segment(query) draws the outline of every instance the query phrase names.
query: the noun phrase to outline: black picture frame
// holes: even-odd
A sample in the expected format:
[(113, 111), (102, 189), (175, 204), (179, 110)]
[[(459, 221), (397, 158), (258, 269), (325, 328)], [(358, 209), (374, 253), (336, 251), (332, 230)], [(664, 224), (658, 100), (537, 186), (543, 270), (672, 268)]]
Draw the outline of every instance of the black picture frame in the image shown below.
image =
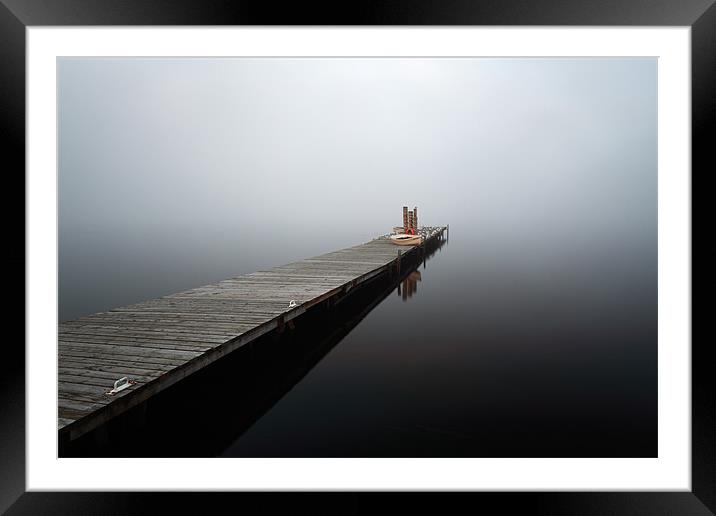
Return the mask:
[[(25, 224), (6, 224), (25, 211), (25, 30), (27, 26), (136, 25), (526, 25), (691, 26), (692, 62), (692, 180), (716, 169), (708, 135), (713, 134), (716, 106), (716, 7), (713, 0), (608, 0), (596, 3), (590, 0), (504, 0), (500, 2), (466, 0), (438, 1), (419, 0), (294, 3), (278, 6), (268, 3), (220, 0), (61, 0), (0, 0), (0, 103), (5, 191), (3, 207), (6, 232), (4, 257), (6, 281), (23, 282), (23, 298), (10, 297), (5, 320), (18, 326), (24, 320), (25, 278), (19, 272), (25, 265)], [(267, 510), (277, 504), (311, 512), (354, 513), (386, 509), (387, 497), (371, 493), (291, 494), (279, 500), (271, 493), (25, 493), (25, 328), (24, 324), (19, 337), (7, 339), (2, 349), (0, 380), (0, 510), (13, 514), (93, 514), (146, 513), (152, 504), (180, 503), (183, 509), (197, 512), (225, 501), (243, 511)], [(692, 338), (692, 492), (474, 493), (453, 495), (449, 501), (467, 501), (473, 507), (499, 506), (500, 511), (536, 514), (716, 514), (716, 392), (708, 358), (708, 342)], [(444, 511), (446, 498), (422, 493), (408, 499), (423, 510)], [(20, 199), (21, 207), (6, 201)]]

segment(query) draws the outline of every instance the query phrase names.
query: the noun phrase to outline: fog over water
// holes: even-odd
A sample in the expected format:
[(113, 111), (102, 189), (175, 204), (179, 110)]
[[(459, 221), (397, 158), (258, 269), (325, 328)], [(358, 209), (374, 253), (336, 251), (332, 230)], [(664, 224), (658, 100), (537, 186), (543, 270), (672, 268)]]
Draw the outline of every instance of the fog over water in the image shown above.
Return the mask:
[[(225, 453), (229, 455), (414, 454), (416, 450), (489, 455), (489, 431), (520, 436), (523, 455), (531, 454), (521, 429), (530, 426), (555, 439), (545, 453), (569, 455), (582, 445), (596, 455), (642, 443), (641, 456), (656, 453), (657, 150), (657, 59), (59, 59), (59, 320), (67, 320), (364, 242), (402, 223), (401, 206), (419, 206), (421, 225), (450, 225), (450, 243), (429, 261), (415, 293), (406, 303), (395, 293), (375, 308), (316, 368)], [(605, 425), (602, 444), (582, 442), (600, 423)], [(396, 320), (415, 323), (402, 337), (389, 330)]]

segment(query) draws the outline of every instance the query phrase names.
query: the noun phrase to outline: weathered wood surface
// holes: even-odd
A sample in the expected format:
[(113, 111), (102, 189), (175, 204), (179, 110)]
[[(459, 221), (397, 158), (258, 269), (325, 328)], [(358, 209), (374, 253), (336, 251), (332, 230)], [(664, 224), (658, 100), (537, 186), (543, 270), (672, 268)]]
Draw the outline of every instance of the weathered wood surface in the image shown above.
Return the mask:
[[(300, 315), (312, 306), (334, 295), (341, 293), (397, 264), (398, 249), (384, 237), (370, 242), (308, 259), (199, 287), (182, 292), (61, 323), (58, 332), (58, 425), (61, 434), (73, 439), (147, 399), (151, 396), (224, 355)], [(137, 383), (114, 395), (108, 395), (115, 381), (125, 376)], [(430, 237), (436, 237), (445, 228), (436, 228)], [(414, 248), (401, 247), (403, 257)], [(296, 301), (297, 307), (288, 308), (291, 300)]]

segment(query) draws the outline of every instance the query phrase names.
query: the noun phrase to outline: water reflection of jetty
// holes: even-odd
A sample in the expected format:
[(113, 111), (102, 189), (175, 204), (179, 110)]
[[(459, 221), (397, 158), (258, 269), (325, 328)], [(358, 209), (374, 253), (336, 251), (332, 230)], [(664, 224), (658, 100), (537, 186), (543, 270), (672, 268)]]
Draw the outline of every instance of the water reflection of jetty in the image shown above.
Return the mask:
[(409, 274), (402, 282), (402, 290), (399, 284), (398, 291), (399, 296), (402, 296), (402, 300), (406, 301), (415, 294), (417, 293), (417, 283), (421, 281), (421, 275), (420, 271), (416, 270)]

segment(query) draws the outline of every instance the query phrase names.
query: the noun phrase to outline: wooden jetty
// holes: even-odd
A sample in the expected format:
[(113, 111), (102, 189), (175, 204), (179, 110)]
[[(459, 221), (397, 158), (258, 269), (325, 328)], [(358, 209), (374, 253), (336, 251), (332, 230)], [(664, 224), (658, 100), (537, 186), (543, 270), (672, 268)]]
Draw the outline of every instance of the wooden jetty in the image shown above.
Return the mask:
[[(61, 442), (73, 440), (148, 400), (154, 395), (244, 345), (271, 331), (281, 332), (292, 326), (295, 319), (317, 304), (334, 302), (362, 284), (382, 274), (400, 273), (401, 262), (425, 251), (425, 247), (444, 237), (447, 227), (421, 228), (426, 238), (420, 246), (395, 246), (384, 236), (363, 244), (266, 270), (236, 277), (163, 297), (60, 323), (58, 333), (58, 429)], [(110, 395), (116, 381), (125, 377), (129, 380), (129, 386)]]

